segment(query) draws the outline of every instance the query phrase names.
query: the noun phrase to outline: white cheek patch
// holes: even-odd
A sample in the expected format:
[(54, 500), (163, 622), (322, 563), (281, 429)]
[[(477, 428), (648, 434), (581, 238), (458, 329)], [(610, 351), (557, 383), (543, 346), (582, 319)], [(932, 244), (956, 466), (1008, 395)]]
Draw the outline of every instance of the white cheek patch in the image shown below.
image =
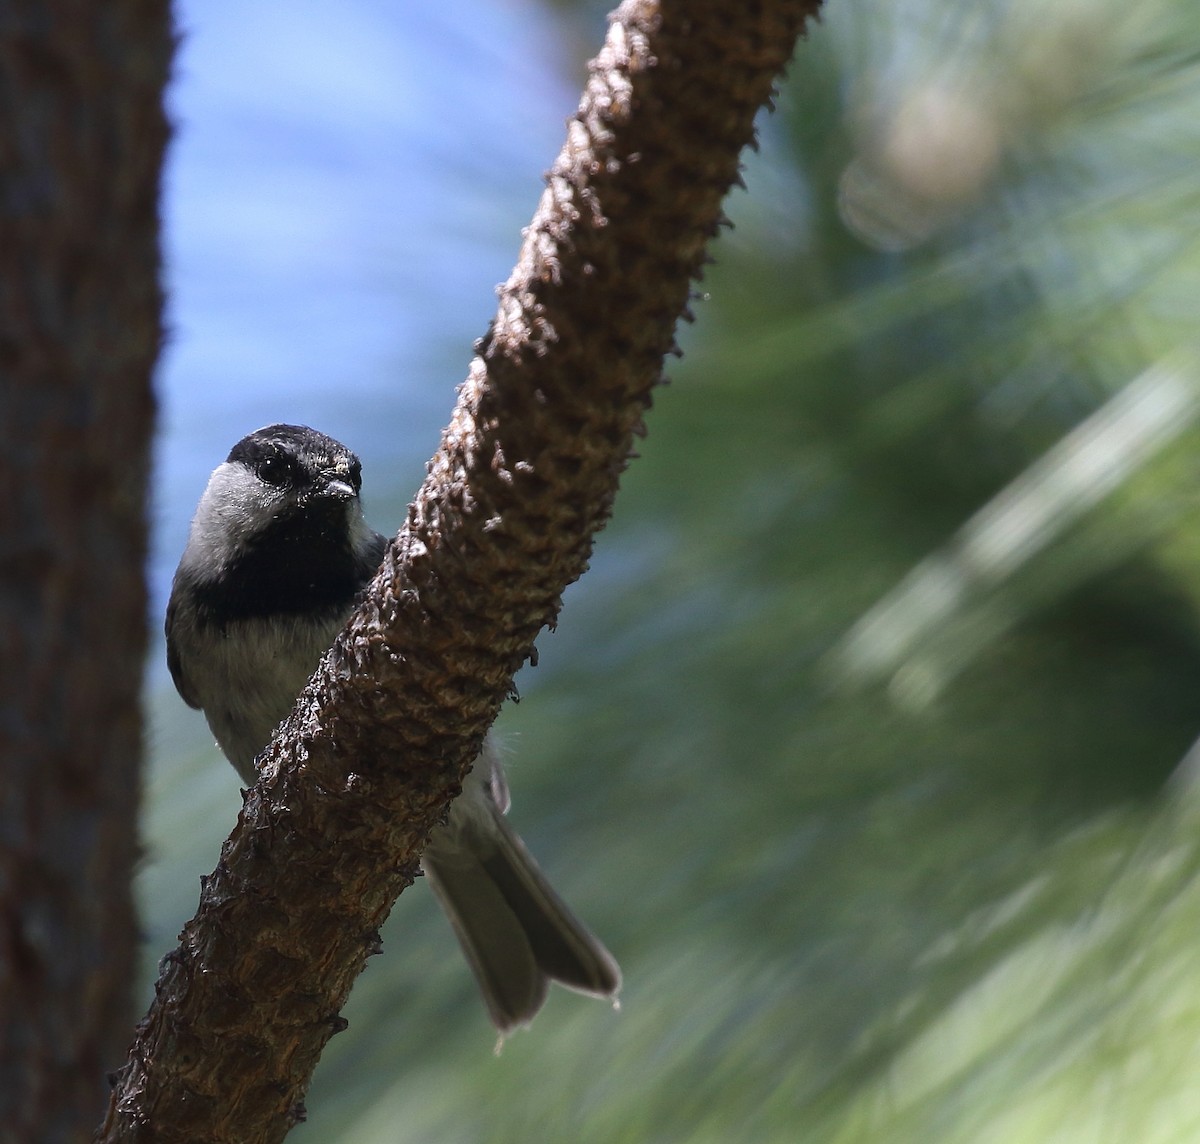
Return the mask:
[(225, 567), (243, 548), (247, 537), (260, 534), (277, 515), (285, 499), (283, 492), (262, 482), (244, 464), (225, 462), (214, 471), (197, 508), (182, 563), (211, 569)]

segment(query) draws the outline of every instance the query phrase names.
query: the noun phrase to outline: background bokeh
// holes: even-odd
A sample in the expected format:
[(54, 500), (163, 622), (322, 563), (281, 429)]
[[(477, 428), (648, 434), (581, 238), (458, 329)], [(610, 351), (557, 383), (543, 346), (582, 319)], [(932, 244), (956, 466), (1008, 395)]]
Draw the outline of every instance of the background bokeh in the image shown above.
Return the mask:
[[(607, 941), (627, 974), (621, 1012), (558, 990), (534, 1026), (493, 1055), (493, 1036), (450, 931), (420, 884), (404, 896), (319, 1068), (297, 1141), (839, 1142), (1194, 1141), (1200, 1133), (1200, 809), (1191, 746), (1200, 729), (1200, 386), (1194, 332), (1200, 296), (1200, 22), (1190, 1), (829, 0), (762, 127), (695, 313), (593, 562), (502, 720), (519, 828), (563, 892)], [(432, 451), (575, 104), (585, 61), (602, 39), (605, 5), (514, 0), (402, 6), (375, 0), (183, 0), (166, 213), (171, 336), (164, 361), (152, 580), (156, 629), (190, 514), (208, 473), (241, 434), (270, 421), (306, 421), (344, 440), (363, 456), (369, 519), (393, 531)], [(151, 761), (141, 885), (146, 993), (238, 811), (238, 780), (171, 688), (158, 644), (147, 671)]]

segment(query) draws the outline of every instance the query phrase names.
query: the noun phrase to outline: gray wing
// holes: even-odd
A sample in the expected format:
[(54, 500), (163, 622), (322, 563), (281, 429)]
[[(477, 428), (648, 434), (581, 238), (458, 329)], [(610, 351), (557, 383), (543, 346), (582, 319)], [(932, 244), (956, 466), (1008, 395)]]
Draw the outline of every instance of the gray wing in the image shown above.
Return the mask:
[(165, 626), (167, 664), (176, 689), (185, 702), (193, 708), (200, 709), (201, 705), (184, 672), (176, 637), (176, 626), (179, 621), (180, 605), (174, 587), (166, 611)]

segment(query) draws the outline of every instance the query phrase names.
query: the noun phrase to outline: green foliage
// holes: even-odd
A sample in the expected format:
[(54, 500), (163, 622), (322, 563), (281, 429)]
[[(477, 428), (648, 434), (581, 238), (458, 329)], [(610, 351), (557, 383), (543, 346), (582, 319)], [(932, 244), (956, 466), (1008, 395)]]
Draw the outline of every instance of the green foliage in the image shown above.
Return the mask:
[[(563, 891), (611, 945), (627, 974), (621, 1014), (564, 993), (497, 1057), (469, 977), (427, 895), (406, 895), (323, 1063), (297, 1139), (354, 1141), (835, 1142), (1188, 1141), (1200, 1131), (1195, 1065), (1200, 1036), (1200, 900), (1196, 768), (1181, 764), (1200, 725), (1197, 367), (1189, 355), (1196, 310), (1200, 27), (1187, 0), (977, 3), (830, 1), (826, 20), (801, 48), (749, 172), (698, 312), (594, 562), (505, 719), (517, 824)], [(184, 766), (155, 781), (153, 855), (165, 858), (203, 797), (219, 803), (211, 848), (236, 802), (233, 772), (213, 781)], [(168, 937), (195, 847), (152, 869), (150, 938), (161, 953)], [(1120, 402), (1147, 369), (1163, 386), (1130, 410)]]

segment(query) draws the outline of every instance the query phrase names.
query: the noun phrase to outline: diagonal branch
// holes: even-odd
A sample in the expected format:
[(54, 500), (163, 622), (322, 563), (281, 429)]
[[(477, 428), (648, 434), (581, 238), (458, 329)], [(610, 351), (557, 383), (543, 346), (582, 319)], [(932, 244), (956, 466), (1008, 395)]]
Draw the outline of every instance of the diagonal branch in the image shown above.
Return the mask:
[(338, 1013), (367, 957), (378, 950), (378, 931), (399, 892), (412, 882), (428, 832), (442, 816), (541, 629), (555, 621), (564, 588), (585, 571), (594, 535), (602, 526), (689, 293), (760, 108), (819, 0), (627, 0), (615, 14), (524, 244), (421, 489), (364, 603), (323, 663), (265, 757), (265, 778), (252, 790), (178, 949), (167, 956), (151, 1010), (140, 1026), (99, 1138), (106, 1140), (278, 1141), (302, 1114), (301, 1100), (323, 1046), (344, 1024)]

